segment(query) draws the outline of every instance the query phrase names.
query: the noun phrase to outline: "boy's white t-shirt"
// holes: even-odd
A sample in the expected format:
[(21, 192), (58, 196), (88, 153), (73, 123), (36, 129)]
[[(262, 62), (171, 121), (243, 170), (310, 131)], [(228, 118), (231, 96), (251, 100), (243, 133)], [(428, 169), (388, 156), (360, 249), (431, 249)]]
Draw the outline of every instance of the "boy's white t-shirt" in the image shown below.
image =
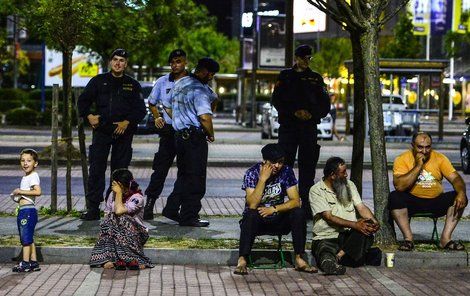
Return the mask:
[[(32, 190), (35, 185), (40, 185), (40, 181), (39, 176), (37, 173), (38, 172), (31, 172), (29, 175), (23, 176), (21, 182), (20, 186), (20, 190), (26, 190), (24, 191)], [(21, 197), (27, 199), (25, 200), (31, 199), (33, 202), (34, 204), (35, 198), (34, 196), (23, 196)]]

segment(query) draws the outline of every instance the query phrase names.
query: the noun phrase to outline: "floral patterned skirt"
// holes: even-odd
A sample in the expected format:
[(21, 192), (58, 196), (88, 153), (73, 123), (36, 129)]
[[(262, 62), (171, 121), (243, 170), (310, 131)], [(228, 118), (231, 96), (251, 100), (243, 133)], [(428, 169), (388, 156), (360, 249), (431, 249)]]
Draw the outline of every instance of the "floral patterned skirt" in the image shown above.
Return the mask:
[(139, 264), (143, 264), (147, 267), (153, 267), (149, 258), (144, 255), (143, 247), (149, 237), (148, 233), (144, 226), (138, 223), (130, 216), (125, 214), (120, 216), (110, 213), (102, 221), (100, 225), (100, 232), (98, 240), (93, 249), (89, 264), (96, 267), (101, 266), (107, 262), (115, 262), (119, 260), (126, 262), (137, 260)]

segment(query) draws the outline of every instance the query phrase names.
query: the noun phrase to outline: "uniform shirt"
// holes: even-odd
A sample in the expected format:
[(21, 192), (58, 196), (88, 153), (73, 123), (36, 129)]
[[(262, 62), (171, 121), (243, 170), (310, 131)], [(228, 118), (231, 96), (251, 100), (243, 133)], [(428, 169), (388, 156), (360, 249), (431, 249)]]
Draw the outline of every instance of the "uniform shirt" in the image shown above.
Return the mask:
[[(139, 193), (135, 193), (127, 199), (127, 200), (124, 204), (127, 210), (127, 214), (133, 217), (136, 221), (138, 223), (147, 228), (143, 222), (143, 214), (144, 200), (143, 196)], [(115, 201), (114, 192), (111, 192), (107, 200), (105, 207), (105, 213), (115, 212)]]
[(91, 108), (94, 103), (96, 110), (95, 114), (100, 115), (99, 121), (99, 125), (96, 130), (104, 133), (111, 134), (114, 132), (115, 128), (114, 122), (119, 122), (125, 120), (129, 120), (129, 129), (135, 129), (138, 123), (143, 119), (146, 114), (146, 107), (141, 95), (141, 86), (136, 80), (125, 74), (121, 77), (114, 77), (110, 72), (95, 76), (91, 79), (78, 99), (78, 108), (80, 116), (86, 121), (89, 114), (92, 114)]
[[(287, 189), (293, 186), (297, 185), (297, 180), (291, 167), (284, 165), (277, 175), (271, 177), (266, 183), (265, 189), (264, 189), (260, 204), (259, 206), (270, 206), (282, 204), (287, 194)], [(253, 166), (247, 170), (244, 176), (242, 187), (243, 190), (250, 188), (254, 189), (259, 181), (260, 170), (262, 164), (258, 163)]]
[[(272, 103), (278, 112), (279, 116), (278, 121), (282, 126), (314, 125), (320, 122), (321, 118), (327, 116), (330, 106), (330, 99), (326, 89), (326, 85), (323, 80), (322, 76), (308, 68), (304, 71), (296, 72), (295, 67), (284, 70), (280, 73), (272, 95)], [(311, 119), (304, 121), (300, 120), (295, 116), (295, 112), (301, 109), (307, 110), (312, 115)]]
[(211, 104), (217, 97), (216, 95), (208, 85), (202, 83), (192, 75), (180, 79), (175, 83), (173, 88), (170, 92), (170, 96), (171, 106), (168, 102), (164, 102), (164, 107), (167, 108), (172, 109), (172, 114), (173, 120), (172, 125), (175, 130), (179, 131), (192, 126), (199, 128), (201, 127), (199, 116), (205, 114), (212, 114)]
[[(34, 186), (38, 185), (39, 187), (40, 183), (40, 180), (38, 174), (34, 171), (29, 174), (30, 175), (23, 176), (20, 185), (20, 190), (28, 191), (32, 190)], [(22, 195), (22, 198), (27, 199), (25, 200), (29, 199), (33, 201), (33, 203), (29, 202), (28, 200), (29, 203), (34, 204), (35, 198), (35, 196), (26, 196)]]
[[(432, 150), (428, 161), (424, 164), (423, 168), (418, 177), (415, 184), (409, 191), (412, 195), (422, 198), (434, 198), (440, 195), (443, 191), (442, 181), (443, 177), (448, 179), (452, 173), (456, 171), (446, 156), (436, 151)], [(393, 172), (394, 176), (398, 176), (403, 175), (412, 170), (415, 165), (415, 158), (412, 151), (408, 150), (397, 157), (394, 162)]]
[(348, 185), (352, 194), (351, 202), (345, 205), (339, 202), (334, 191), (327, 186), (323, 181), (318, 182), (310, 188), (309, 197), (310, 204), (314, 218), (313, 227), (313, 240), (319, 240), (337, 238), (339, 233), (349, 229), (343, 227), (330, 225), (325, 221), (321, 215), (322, 212), (329, 211), (335, 216), (350, 221), (357, 221), (355, 207), (362, 202), (362, 201), (355, 185), (352, 181), (348, 180)]
[[(152, 105), (157, 105), (159, 102), (163, 105), (171, 105), (170, 100), (170, 92), (173, 87), (175, 82), (170, 73), (161, 77), (156, 81), (150, 94), (148, 98), (148, 103)], [(164, 111), (163, 116), (166, 124), (172, 124), (172, 121), (168, 114)]]

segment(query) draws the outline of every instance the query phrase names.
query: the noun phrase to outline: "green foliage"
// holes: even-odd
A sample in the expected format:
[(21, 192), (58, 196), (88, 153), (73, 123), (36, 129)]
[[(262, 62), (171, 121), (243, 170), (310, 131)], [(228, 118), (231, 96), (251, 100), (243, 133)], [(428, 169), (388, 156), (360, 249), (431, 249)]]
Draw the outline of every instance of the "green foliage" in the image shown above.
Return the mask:
[(327, 76), (332, 77), (339, 77), (339, 69), (343, 64), (346, 59), (351, 59), (352, 55), (352, 49), (350, 41), (348, 38), (331, 38), (327, 39), (321, 39), (320, 46), (320, 51), (317, 53), (315, 53), (310, 63), (313, 69), (318, 72)]
[(387, 38), (381, 40), (384, 41), (380, 47), (379, 53), (380, 57), (385, 58), (416, 58), (420, 56), (422, 46), (419, 41), (418, 37), (413, 35), (413, 25), (411, 17), (411, 14), (408, 10), (407, 12), (401, 13), (397, 23), (393, 30), (394, 36), (391, 40)]
[(447, 57), (454, 57), (459, 54), (462, 50), (464, 44), (470, 45), (470, 33), (468, 32), (464, 34), (461, 34), (456, 32), (448, 31), (444, 36), (444, 43), (445, 51), (447, 55)]
[(16, 108), (11, 110), (6, 113), (6, 121), (8, 124), (15, 125), (36, 125), (38, 120), (38, 112), (29, 108), (25, 108), (21, 107), (20, 108)]
[(24, 91), (19, 89), (7, 88), (3, 88), (1, 89), (0, 90), (0, 101), (7, 100), (14, 100), (23, 101), (27, 99), (29, 94)]
[(0, 112), (5, 112), (13, 109), (22, 107), (23, 105), (22, 101), (18, 100), (0, 100)]

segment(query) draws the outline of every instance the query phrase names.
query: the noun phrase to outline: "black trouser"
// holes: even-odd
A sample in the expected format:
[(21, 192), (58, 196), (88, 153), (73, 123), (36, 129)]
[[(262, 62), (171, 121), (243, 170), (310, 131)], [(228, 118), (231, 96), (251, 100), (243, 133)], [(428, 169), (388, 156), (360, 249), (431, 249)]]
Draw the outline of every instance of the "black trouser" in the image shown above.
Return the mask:
[[(108, 157), (111, 148), (111, 175), (114, 170), (121, 168), (126, 168), (129, 166), (132, 156), (132, 143), (134, 131), (133, 129), (128, 128), (124, 134), (120, 136), (115, 136), (94, 130), (93, 133), (92, 143), (89, 148), (89, 176), (87, 186), (88, 191), (86, 195), (86, 206), (89, 211), (99, 211), (100, 204), (103, 200), (103, 193), (105, 189), (105, 175), (107, 167)], [(111, 186), (108, 187), (107, 194), (109, 194)]]
[(326, 259), (331, 259), (336, 260), (336, 255), (339, 250), (343, 250), (346, 254), (342, 259), (341, 263), (348, 266), (358, 266), (364, 264), (365, 256), (372, 245), (374, 240), (373, 235), (367, 236), (354, 230), (348, 230), (350, 231), (341, 232), (337, 238), (333, 239), (313, 240), (312, 243), (312, 253), (315, 258), (317, 265), (322, 268), (321, 264)]
[(175, 142), (174, 131), (171, 125), (165, 124), (164, 128), (160, 132), (160, 136), (159, 147), (157, 153), (155, 153), (152, 166), (153, 172), (151, 176), (149, 184), (145, 192), (147, 199), (147, 208), (153, 208), (155, 202), (159, 197), (164, 187), (165, 180), (168, 174), (170, 168), (176, 156), (176, 149)]
[(249, 209), (244, 212), (243, 217), (240, 223), (241, 232), (240, 235), (239, 256), (243, 256), (246, 258), (250, 254), (256, 236), (265, 234), (274, 235), (282, 234), (285, 235), (292, 231), (292, 240), (295, 254), (302, 254), (305, 252), (306, 232), (306, 223), (304, 211), (300, 208), (296, 208), (286, 212), (280, 213), (274, 216), (267, 218), (263, 218), (256, 209)]
[(434, 198), (421, 198), (417, 197), (406, 191), (392, 191), (389, 196), (389, 204), (390, 210), (408, 208), (408, 216), (411, 216), (418, 212), (428, 212), (432, 214), (437, 217), (445, 216), (447, 214), (448, 208), (452, 206), (454, 202), (457, 192), (453, 191), (442, 193), (438, 196)]
[(180, 217), (180, 223), (183, 224), (193, 222), (199, 218), (199, 212), (201, 208), (201, 200), (204, 196), (206, 189), (206, 177), (208, 150), (208, 146), (206, 137), (202, 131), (197, 131), (193, 130), (187, 139), (183, 134), (176, 132), (175, 136), (177, 160), (177, 166), (178, 172), (173, 191), (168, 198), (164, 211), (171, 215), (179, 213)]
[(293, 168), (298, 149), (298, 162), (299, 174), (298, 179), (299, 183), (299, 192), (302, 202), (302, 208), (305, 210), (307, 219), (312, 219), (311, 209), (309, 203), (309, 190), (314, 184), (316, 166), (319, 158), (320, 147), (317, 143), (317, 131), (316, 124), (307, 124), (309, 125), (289, 126), (281, 125), (279, 129), (279, 143), (284, 150), (285, 154), (285, 163)]

